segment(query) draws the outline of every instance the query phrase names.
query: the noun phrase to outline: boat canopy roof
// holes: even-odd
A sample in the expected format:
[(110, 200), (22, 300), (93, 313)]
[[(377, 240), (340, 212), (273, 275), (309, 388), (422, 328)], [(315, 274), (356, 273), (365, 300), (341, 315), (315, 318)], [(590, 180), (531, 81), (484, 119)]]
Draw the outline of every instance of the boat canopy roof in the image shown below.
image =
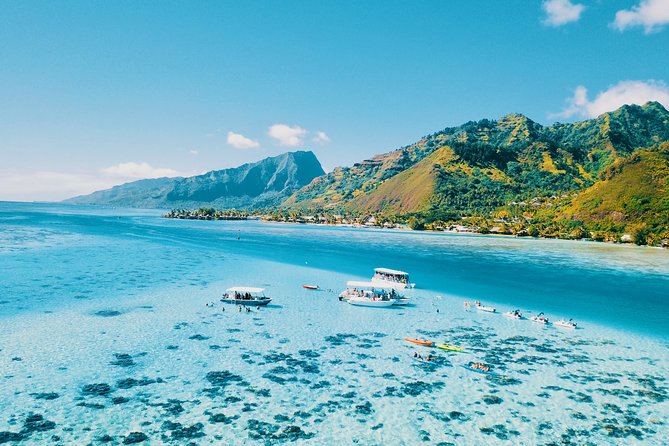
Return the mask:
[(394, 286), (390, 285), (386, 285), (380, 284), (376, 282), (360, 281), (347, 281), (347, 288), (353, 288), (386, 289), (394, 289)]
[(385, 268), (377, 268), (374, 270), (376, 274), (377, 273), (391, 275), (402, 276), (406, 276), (410, 275), (407, 272)]
[(232, 287), (225, 290), (229, 293), (235, 293), (233, 292), (242, 293), (247, 293), (258, 294), (264, 292), (265, 288), (236, 286), (238, 287)]

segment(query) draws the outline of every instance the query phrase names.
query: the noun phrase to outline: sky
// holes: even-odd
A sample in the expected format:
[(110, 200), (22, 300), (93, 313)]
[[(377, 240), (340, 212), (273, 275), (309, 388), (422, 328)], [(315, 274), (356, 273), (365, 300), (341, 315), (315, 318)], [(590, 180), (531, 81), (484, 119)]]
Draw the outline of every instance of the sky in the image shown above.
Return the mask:
[(122, 1), (76, 0), (62, 1), (0, 0), (0, 201), (59, 200), (141, 178), (195, 174), (238, 165), (293, 150), (314, 150), (326, 171), (410, 144), (427, 134), (468, 121), (521, 113), (543, 124), (587, 119), (625, 104), (657, 100), (669, 108), (669, 0), (614, 0), (365, 1)]

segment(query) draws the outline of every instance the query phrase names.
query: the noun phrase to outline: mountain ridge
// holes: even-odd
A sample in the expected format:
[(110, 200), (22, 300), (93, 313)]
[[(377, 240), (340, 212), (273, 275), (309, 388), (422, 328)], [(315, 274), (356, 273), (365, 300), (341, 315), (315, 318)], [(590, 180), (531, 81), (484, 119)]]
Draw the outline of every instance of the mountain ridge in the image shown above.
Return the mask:
[[(338, 167), (294, 193), (282, 206), (295, 210), (316, 209), (340, 209), (355, 212), (426, 213), (447, 209), (465, 214), (483, 210), (489, 211), (510, 202), (539, 196), (560, 194), (584, 189), (594, 184), (609, 165), (641, 148), (669, 139), (669, 112), (658, 102), (648, 102), (642, 106), (626, 105), (592, 119), (568, 124), (556, 123), (546, 127), (521, 114), (512, 113), (495, 120), (470, 121), (458, 127), (449, 127), (422, 138), (415, 143), (368, 159), (349, 167)], [(415, 189), (424, 195), (422, 200), (407, 200)], [(432, 184), (432, 193), (425, 193), (426, 181)], [(415, 168), (414, 173), (400, 175)]]
[(251, 209), (269, 207), (278, 205), (298, 189), (308, 184), (313, 179), (325, 173), (315, 155), (310, 151), (297, 151), (282, 154), (232, 168), (210, 171), (203, 174), (189, 177), (181, 177), (146, 179), (130, 182), (90, 194), (70, 198), (63, 202), (74, 204), (97, 204), (149, 208), (200, 207), (245, 208)]

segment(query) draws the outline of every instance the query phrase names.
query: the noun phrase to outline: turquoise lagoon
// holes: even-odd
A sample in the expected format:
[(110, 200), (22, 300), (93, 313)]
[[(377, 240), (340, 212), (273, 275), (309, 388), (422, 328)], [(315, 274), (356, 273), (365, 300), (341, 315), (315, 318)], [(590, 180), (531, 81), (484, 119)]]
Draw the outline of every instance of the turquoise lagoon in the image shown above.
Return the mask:
[[(0, 443), (41, 444), (122, 444), (145, 439), (147, 444), (494, 444), (669, 444), (669, 250), (592, 243), (258, 223), (166, 220), (156, 212), (0, 202)], [(413, 304), (404, 308), (375, 309), (354, 307), (338, 301), (337, 296), (348, 279), (365, 280), (378, 265), (410, 271), (419, 288), (413, 292)], [(570, 331), (465, 310), (461, 301), (478, 299), (503, 311), (519, 307), (527, 316), (544, 311), (550, 319), (575, 317), (582, 329)], [(223, 289), (235, 285), (265, 286), (273, 305), (248, 313), (217, 303)], [(448, 353), (406, 344), (406, 335), (466, 346), (466, 353)], [(476, 359), (490, 364), (499, 375), (486, 377), (460, 367)], [(410, 358), (413, 351), (438, 355), (436, 364), (423, 364)], [(323, 291), (303, 290), (301, 284), (319, 284)]]

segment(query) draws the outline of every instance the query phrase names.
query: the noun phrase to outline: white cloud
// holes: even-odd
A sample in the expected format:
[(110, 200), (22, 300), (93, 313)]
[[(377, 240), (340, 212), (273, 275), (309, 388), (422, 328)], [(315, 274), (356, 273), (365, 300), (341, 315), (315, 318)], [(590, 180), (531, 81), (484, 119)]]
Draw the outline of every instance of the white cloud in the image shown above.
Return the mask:
[(88, 174), (67, 173), (44, 171), (36, 172), (0, 172), (0, 200), (23, 201), (58, 201), (78, 195), (89, 193), (94, 191), (111, 187), (117, 183)]
[(669, 1), (665, 0), (641, 0), (639, 4), (628, 10), (619, 10), (616, 14), (615, 19), (613, 23), (613, 27), (621, 31), (633, 26), (643, 26), (647, 34), (655, 31), (659, 31), (663, 26), (669, 24)]
[(325, 132), (321, 131), (316, 131), (316, 135), (313, 139), (314, 142), (322, 144), (327, 143), (331, 141), (331, 139)]
[(543, 2), (542, 7), (546, 15), (546, 17), (543, 22), (545, 25), (557, 27), (579, 20), (585, 8), (584, 4), (575, 4), (570, 1), (572, 0), (547, 0)]
[(146, 178), (170, 177), (190, 175), (194, 173), (181, 173), (175, 170), (166, 168), (155, 168), (147, 163), (127, 162), (101, 169), (96, 172), (73, 172), (37, 171), (32, 172), (8, 171), (0, 171), (0, 200), (23, 201), (58, 201), (80, 195), (88, 194), (100, 190), (107, 189), (119, 184)]
[(241, 134), (229, 131), (227, 135), (227, 143), (232, 146), (238, 149), (250, 149), (259, 147), (260, 145), (258, 141), (248, 138)]
[(307, 134), (307, 130), (297, 126), (291, 127), (284, 124), (273, 124), (268, 131), (268, 135), (278, 141), (281, 146), (285, 146), (296, 147), (302, 145), (304, 136)]
[(557, 118), (568, 118), (577, 115), (587, 118), (592, 118), (606, 112), (612, 111), (626, 104), (633, 104), (642, 105), (649, 101), (657, 101), (669, 108), (669, 86), (661, 81), (649, 80), (647, 81), (622, 81), (599, 93), (594, 100), (588, 100), (586, 87), (582, 86), (577, 87), (572, 97), (568, 99), (568, 106), (561, 112), (550, 117)]
[(198, 155), (199, 153), (199, 151), (194, 149), (190, 149), (192, 150), (189, 150), (189, 154), (194, 155)]
[(167, 168), (155, 168), (145, 162), (127, 162), (101, 169), (101, 173), (127, 179), (139, 179), (178, 176), (178, 172), (175, 170)]

